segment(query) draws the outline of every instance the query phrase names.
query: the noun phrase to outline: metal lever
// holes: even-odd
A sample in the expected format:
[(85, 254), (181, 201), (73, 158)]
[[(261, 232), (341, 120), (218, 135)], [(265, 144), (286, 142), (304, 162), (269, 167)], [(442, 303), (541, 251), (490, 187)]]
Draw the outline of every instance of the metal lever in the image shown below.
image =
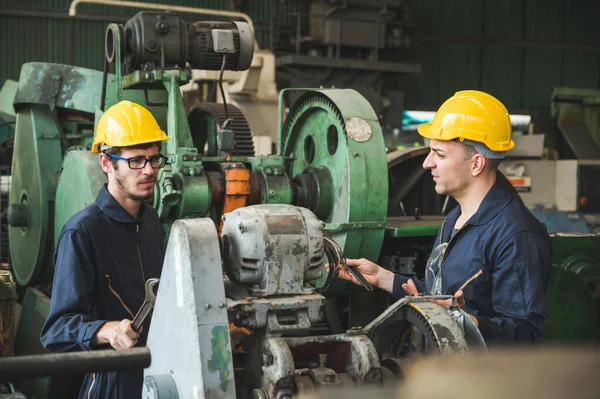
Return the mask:
[(145, 320), (152, 311), (154, 307), (156, 299), (156, 296), (154, 292), (154, 286), (159, 283), (160, 279), (156, 278), (151, 278), (146, 281), (145, 286), (145, 299), (142, 305), (132, 321), (132, 328), (136, 331), (138, 331)]

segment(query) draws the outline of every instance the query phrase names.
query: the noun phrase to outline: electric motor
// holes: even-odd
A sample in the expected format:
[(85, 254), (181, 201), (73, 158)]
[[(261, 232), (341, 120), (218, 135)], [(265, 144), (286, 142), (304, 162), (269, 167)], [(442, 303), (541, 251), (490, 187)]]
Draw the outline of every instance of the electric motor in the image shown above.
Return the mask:
[(305, 283), (322, 277), (323, 251), (323, 232), (324, 224), (308, 209), (287, 205), (279, 204), (277, 205), (257, 205), (240, 208), (223, 216), (223, 261), (225, 270), (232, 281), (250, 286), (256, 285), (254, 295), (261, 296), (298, 293), (305, 293)]
[[(144, 11), (137, 14), (125, 23), (123, 30), (125, 39), (121, 49), (126, 63), (131, 71), (141, 69), (143, 65), (163, 68), (184, 67), (188, 61), (192, 68), (206, 70), (221, 70), (224, 55), (226, 57), (225, 70), (245, 70), (249, 68), (253, 57), (254, 45), (253, 35), (248, 24), (244, 22), (208, 21), (202, 21), (189, 24), (179, 18), (172, 12), (160, 12)], [(107, 54), (110, 60), (113, 50), (112, 35), (107, 31)]]

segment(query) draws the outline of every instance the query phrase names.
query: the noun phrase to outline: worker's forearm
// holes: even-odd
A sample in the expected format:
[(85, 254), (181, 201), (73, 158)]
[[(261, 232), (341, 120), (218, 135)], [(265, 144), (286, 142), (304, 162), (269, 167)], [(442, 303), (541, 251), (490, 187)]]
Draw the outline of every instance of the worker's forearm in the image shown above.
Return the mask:
[(383, 290), (388, 291), (386, 292), (392, 293), (393, 289), (395, 274), (387, 269), (381, 268), (379, 272), (378, 287)]

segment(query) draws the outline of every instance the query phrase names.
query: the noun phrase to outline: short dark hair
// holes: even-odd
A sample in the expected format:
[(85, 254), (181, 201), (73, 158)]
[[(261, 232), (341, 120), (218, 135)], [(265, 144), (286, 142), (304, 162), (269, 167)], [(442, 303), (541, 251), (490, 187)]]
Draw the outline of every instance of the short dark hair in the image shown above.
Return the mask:
[(112, 165), (114, 169), (118, 169), (118, 159), (111, 158), (112, 155), (119, 156), (121, 155), (123, 149), (143, 149), (143, 150), (151, 148), (156, 146), (160, 152), (161, 148), (161, 142), (153, 142), (149, 143), (146, 143), (133, 146), (125, 147), (109, 147), (101, 152), (106, 155), (111, 161)]
[[(467, 144), (463, 143), (464, 147), (464, 157), (465, 161), (468, 160), (478, 153), (474, 146)], [(499, 165), (502, 160), (503, 159), (499, 159), (485, 158), (486, 160), (486, 164), (490, 166), (488, 167), (492, 170), (497, 170)]]

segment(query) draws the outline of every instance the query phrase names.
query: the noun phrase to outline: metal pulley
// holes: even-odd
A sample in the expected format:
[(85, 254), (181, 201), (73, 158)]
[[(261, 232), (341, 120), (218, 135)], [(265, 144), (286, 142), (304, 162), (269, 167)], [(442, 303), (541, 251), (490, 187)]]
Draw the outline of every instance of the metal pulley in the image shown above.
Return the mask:
[[(279, 140), (280, 154), (290, 159), (286, 173), (292, 180), (294, 205), (308, 208), (326, 223), (325, 232), (338, 243), (348, 258), (360, 258), (377, 259), (383, 242), (387, 209), (388, 187), (384, 140), (377, 116), (366, 99), (357, 92), (350, 89), (321, 89), (306, 91), (292, 106), (281, 130)], [(334, 282), (327, 295), (355, 289), (350, 283), (338, 280)], [(317, 283), (318, 288), (325, 283), (325, 277)]]

